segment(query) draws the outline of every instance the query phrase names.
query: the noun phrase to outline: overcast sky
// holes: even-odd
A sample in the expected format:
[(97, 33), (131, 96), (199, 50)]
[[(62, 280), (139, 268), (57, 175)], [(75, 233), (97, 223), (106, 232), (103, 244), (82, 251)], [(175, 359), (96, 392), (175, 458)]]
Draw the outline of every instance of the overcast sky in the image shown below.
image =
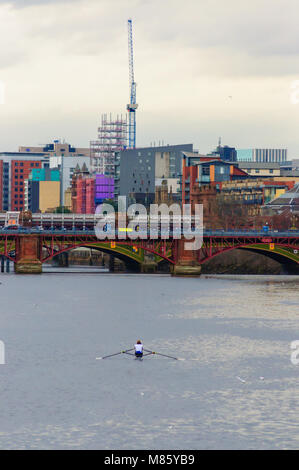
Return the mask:
[(299, 77), (299, 0), (45, 0), (44, 0), (0, 0), (0, 81), (5, 84), (5, 103), (0, 106), (0, 151), (17, 150), (19, 145), (39, 145), (60, 137), (77, 146), (89, 146), (89, 141), (96, 139), (101, 113), (125, 114), (129, 96), (127, 25), (128, 17), (133, 19), (135, 79), (137, 83), (137, 145), (142, 146), (161, 141), (171, 144), (191, 143), (203, 153), (214, 149), (221, 135), (222, 143), (240, 148), (258, 147), (273, 148), (288, 148), (290, 158), (299, 156), (299, 105), (291, 102), (291, 86)]

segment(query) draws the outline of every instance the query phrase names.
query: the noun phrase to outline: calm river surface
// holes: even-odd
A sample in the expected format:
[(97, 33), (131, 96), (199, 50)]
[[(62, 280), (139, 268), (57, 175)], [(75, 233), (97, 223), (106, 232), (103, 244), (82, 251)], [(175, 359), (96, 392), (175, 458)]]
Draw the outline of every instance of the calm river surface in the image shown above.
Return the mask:
[[(134, 275), (97, 273), (79, 269), (75, 273), (49, 272), (39, 276), (0, 275), (0, 339), (5, 343), (6, 365), (0, 365), (0, 449), (294, 449), (299, 447), (298, 420), (299, 365), (292, 365), (290, 342), (299, 339), (299, 277), (285, 276), (204, 276), (199, 279), (173, 278), (167, 275)], [(100, 361), (95, 358), (131, 347), (138, 338), (143, 340), (145, 348), (185, 359), (178, 361), (151, 355), (139, 361), (125, 354)]]

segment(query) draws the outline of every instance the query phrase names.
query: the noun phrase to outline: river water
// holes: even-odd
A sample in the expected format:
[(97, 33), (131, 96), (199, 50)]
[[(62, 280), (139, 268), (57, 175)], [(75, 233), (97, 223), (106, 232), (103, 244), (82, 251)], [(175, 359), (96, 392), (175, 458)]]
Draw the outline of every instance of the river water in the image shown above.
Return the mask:
[[(210, 276), (188, 279), (173, 278), (167, 275), (136, 275), (100, 273), (84, 268), (63, 272), (49, 268), (47, 273), (37, 276), (0, 275), (0, 338), (5, 345), (5, 364), (0, 366), (0, 449), (268, 449), (294, 449), (299, 447), (298, 420), (299, 365), (292, 364), (290, 342), (299, 339), (299, 278), (290, 276)], [(155, 355), (145, 357), (142, 362), (124, 354), (103, 360), (95, 358), (131, 347), (138, 338), (142, 339), (146, 348), (179, 357), (178, 361)]]

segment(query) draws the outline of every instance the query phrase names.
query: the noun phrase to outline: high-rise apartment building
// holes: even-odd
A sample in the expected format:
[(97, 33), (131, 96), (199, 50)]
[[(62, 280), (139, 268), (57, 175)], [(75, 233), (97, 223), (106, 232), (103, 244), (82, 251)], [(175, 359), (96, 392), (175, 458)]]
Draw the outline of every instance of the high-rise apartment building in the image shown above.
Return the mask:
[(0, 159), (1, 163), (0, 170), (0, 192), (1, 194), (0, 201), (2, 200), (1, 210), (6, 211), (10, 210), (15, 211), (20, 211), (24, 209), (25, 197), (24, 191), (25, 185), (25, 181), (29, 176), (33, 169), (39, 169), (49, 164), (48, 157), (43, 154), (37, 153), (31, 153), (31, 154), (16, 152), (0, 152)]

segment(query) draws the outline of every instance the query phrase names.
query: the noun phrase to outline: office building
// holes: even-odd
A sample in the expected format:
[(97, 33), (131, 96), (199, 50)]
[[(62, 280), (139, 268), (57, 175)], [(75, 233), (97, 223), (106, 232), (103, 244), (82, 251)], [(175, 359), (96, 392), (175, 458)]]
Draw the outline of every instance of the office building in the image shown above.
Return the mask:
[(183, 144), (181, 145), (170, 145), (155, 147), (149, 147), (124, 150), (116, 153), (115, 174), (115, 199), (119, 196), (126, 196), (128, 204), (135, 203), (140, 203), (146, 205), (153, 203), (155, 198), (156, 179), (167, 179), (172, 178), (176, 179), (180, 177), (183, 154), (184, 151), (189, 152), (193, 152), (193, 144)]
[(224, 146), (221, 145), (221, 140), (219, 140), (219, 143), (215, 150), (211, 152), (208, 156), (215, 156), (219, 157), (222, 161), (236, 162), (237, 160), (237, 152), (235, 148), (234, 147), (230, 147), (226, 145)]
[(201, 161), (191, 156), (184, 156), (182, 163), (181, 190), (182, 200), (183, 203), (192, 203), (192, 194), (199, 191), (197, 190), (204, 186), (213, 187), (217, 190), (220, 190), (222, 183), (226, 181), (232, 181), (236, 179), (242, 180), (248, 178), (248, 176), (246, 172), (240, 169), (234, 164), (217, 159), (211, 159), (208, 160), (204, 157)]
[(57, 170), (52, 170), (48, 168), (36, 169), (35, 167), (31, 172), (27, 180), (25, 180), (24, 205), (25, 210), (29, 210), (34, 213), (39, 212), (45, 212), (52, 208), (53, 210), (60, 205), (60, 172)]
[(287, 162), (287, 149), (237, 149), (237, 162), (255, 162), (272, 163)]
[(48, 157), (40, 153), (31, 153), (31, 154), (16, 152), (0, 152), (0, 159), (1, 163), (0, 170), (0, 190), (2, 202), (1, 210), (6, 211), (10, 210), (13, 211), (20, 211), (24, 209), (24, 193), (25, 181), (29, 176), (33, 169), (40, 169), (48, 165), (49, 166)]
[(24, 153), (41, 153), (48, 156), (48, 157), (53, 156), (62, 156), (69, 157), (67, 156), (78, 157), (90, 157), (90, 148), (78, 148), (71, 145), (65, 142), (61, 143), (60, 140), (54, 140), (53, 143), (48, 144), (41, 146), (19, 146), (19, 152)]
[(60, 198), (60, 206), (64, 206), (65, 200), (64, 202), (65, 192), (68, 188), (72, 186), (72, 179), (76, 168), (81, 167), (85, 173), (89, 174), (90, 164), (90, 158), (86, 156), (51, 156), (49, 159), (49, 165), (51, 169), (58, 169), (60, 172), (60, 189), (61, 193)]

